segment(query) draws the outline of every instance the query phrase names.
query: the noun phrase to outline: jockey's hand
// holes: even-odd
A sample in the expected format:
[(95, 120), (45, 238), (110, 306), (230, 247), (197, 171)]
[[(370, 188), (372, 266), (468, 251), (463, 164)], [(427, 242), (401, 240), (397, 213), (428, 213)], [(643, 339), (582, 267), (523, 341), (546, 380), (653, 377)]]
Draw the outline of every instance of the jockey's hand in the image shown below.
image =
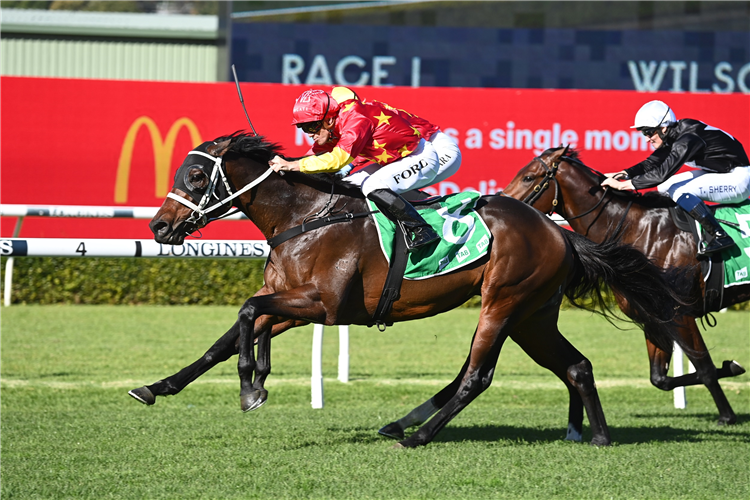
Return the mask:
[(299, 171), (299, 162), (297, 161), (290, 162), (278, 156), (274, 156), (269, 162), (269, 167), (271, 167), (275, 172), (280, 173), (284, 171)]
[(621, 181), (613, 177), (607, 177), (601, 183), (601, 187), (610, 187), (617, 190), (633, 190), (635, 189), (630, 179)]

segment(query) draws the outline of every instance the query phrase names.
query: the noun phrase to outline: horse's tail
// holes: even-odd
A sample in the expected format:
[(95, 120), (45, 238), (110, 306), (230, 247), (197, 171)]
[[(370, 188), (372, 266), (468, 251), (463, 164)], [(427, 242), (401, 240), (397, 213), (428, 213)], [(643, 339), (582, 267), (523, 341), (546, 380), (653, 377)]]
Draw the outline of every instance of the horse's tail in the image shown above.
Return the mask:
[(575, 269), (566, 289), (565, 293), (573, 306), (592, 311), (600, 311), (609, 319), (617, 316), (611, 309), (612, 300), (608, 301), (604, 294), (606, 285), (625, 299), (632, 311), (631, 319), (640, 326), (649, 325), (649, 338), (655, 345), (668, 352), (672, 351), (673, 342), (677, 342), (687, 351), (693, 351), (681, 341), (674, 323), (680, 307), (686, 305), (687, 301), (671, 288), (667, 281), (668, 272), (656, 266), (641, 252), (628, 245), (622, 245), (616, 240), (607, 240), (599, 244), (571, 231), (562, 230), (572, 246), (575, 259)]

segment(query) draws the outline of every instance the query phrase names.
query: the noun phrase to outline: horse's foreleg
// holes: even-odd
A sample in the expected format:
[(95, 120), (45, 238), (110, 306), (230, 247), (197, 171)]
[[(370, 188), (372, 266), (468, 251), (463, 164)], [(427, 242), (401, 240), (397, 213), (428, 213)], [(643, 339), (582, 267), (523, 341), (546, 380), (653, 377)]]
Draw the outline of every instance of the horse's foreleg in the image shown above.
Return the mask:
[(225, 361), (237, 353), (236, 342), (239, 336), (239, 327), (236, 322), (203, 356), (190, 365), (173, 375), (151, 385), (145, 386), (129, 391), (129, 395), (147, 405), (154, 405), (156, 396), (162, 396), (175, 395), (204, 373), (219, 363)]
[(265, 381), (271, 370), (271, 357), (270, 353), (271, 347), (271, 338), (284, 332), (289, 329), (307, 323), (302, 321), (289, 320), (276, 323), (282, 319), (265, 316), (255, 321), (256, 325), (254, 333), (257, 350), (257, 357), (255, 361), (254, 377), (250, 399), (243, 401), (243, 407), (244, 411), (254, 410), (260, 408), (267, 400), (268, 392), (264, 387)]
[[(238, 313), (239, 336), (238, 343), (238, 373), (240, 380), (240, 399), (242, 411), (246, 412), (260, 407), (267, 399), (267, 392), (264, 388), (265, 379), (270, 372), (270, 340), (272, 336), (279, 334), (278, 328), (274, 329), (274, 323), (284, 320), (280, 318), (288, 318), (281, 330), (308, 322), (307, 318), (325, 320), (325, 311), (319, 300), (317, 290), (311, 285), (296, 289), (264, 295), (257, 295), (247, 300)], [(254, 338), (257, 330), (258, 357), (256, 361), (254, 347)]]

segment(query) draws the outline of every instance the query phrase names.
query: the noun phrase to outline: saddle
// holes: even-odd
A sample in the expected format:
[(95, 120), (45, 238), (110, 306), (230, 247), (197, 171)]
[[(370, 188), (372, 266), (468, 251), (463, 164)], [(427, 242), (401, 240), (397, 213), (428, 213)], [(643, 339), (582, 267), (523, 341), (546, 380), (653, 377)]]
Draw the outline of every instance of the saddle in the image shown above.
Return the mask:
[[(389, 267), (380, 301), (368, 326), (377, 326), (381, 331), (392, 325), (392, 321), (385, 321), (394, 303), (399, 299), (403, 279), (424, 279), (454, 271), (483, 257), (489, 249), (491, 235), (488, 228), (475, 211), (478, 205), (483, 204), (480, 193), (457, 193), (447, 196), (428, 196), (424, 193), (411, 191), (404, 196), (414, 207), (434, 209), (432, 212), (422, 212), (423, 217), (438, 233), (442, 233), (444, 239), (411, 253), (407, 251), (402, 226), (394, 223), (375, 211), (375, 204), (370, 204), (378, 230), (382, 250), (389, 263)], [(460, 230), (454, 234), (454, 223)], [(446, 234), (445, 223), (450, 226)]]
[[(723, 299), (725, 284), (725, 276), (727, 255), (723, 252), (699, 258), (702, 275), (705, 283), (704, 304), (704, 314), (721, 310), (723, 306)], [(668, 208), (675, 227), (691, 234), (698, 248), (708, 236), (695, 218), (679, 206), (675, 205)], [(720, 208), (731, 208), (737, 205), (713, 205), (708, 208), (715, 213)], [(721, 224), (735, 225), (733, 223), (718, 219)]]
[[(705, 286), (705, 291), (703, 297), (703, 310), (704, 314), (721, 310), (721, 304), (724, 297), (724, 260), (720, 253), (699, 258), (701, 272)], [(696, 219), (680, 207), (676, 205), (669, 208), (669, 213), (672, 217), (672, 221), (677, 228), (691, 234), (697, 248), (699, 248), (704, 239), (708, 236)]]

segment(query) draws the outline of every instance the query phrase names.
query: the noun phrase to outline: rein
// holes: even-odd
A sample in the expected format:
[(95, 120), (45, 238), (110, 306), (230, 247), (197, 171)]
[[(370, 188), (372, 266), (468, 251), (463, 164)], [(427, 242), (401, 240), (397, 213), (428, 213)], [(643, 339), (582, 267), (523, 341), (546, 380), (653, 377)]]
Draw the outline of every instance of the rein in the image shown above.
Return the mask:
[[(555, 181), (555, 196), (552, 203), (553, 208), (548, 213), (550, 216), (558, 206), (559, 182), (556, 178), (559, 168), (560, 161), (558, 161), (549, 166), (540, 155), (534, 159), (539, 161), (545, 168), (545, 174), (542, 180), (534, 187), (532, 192), (522, 201), (532, 206), (549, 186), (549, 180)], [(603, 203), (610, 191), (609, 187), (605, 187), (603, 195), (593, 207), (578, 215), (566, 218), (567, 221), (581, 218), (595, 211)], [(613, 236), (618, 234), (624, 223), (627, 215), (634, 201), (630, 200), (624, 211), (622, 216), (613, 234)], [(561, 156), (560, 160), (565, 160), (575, 161), (575, 159), (565, 156)], [(589, 167), (585, 167), (602, 177), (604, 175)]]
[[(197, 228), (204, 227), (209, 221), (207, 214), (212, 212), (236, 198), (242, 194), (263, 182), (274, 170), (270, 168), (253, 181), (233, 193), (224, 171), (223, 162), (223, 157), (216, 157), (201, 151), (194, 150), (187, 153), (205, 157), (214, 162), (208, 186), (198, 205), (185, 198), (171, 192), (166, 196), (193, 210), (185, 222)], [(374, 212), (348, 213), (333, 215), (330, 205), (333, 199), (333, 192), (334, 186), (332, 183), (332, 191), (327, 203), (319, 212), (306, 218), (302, 224), (285, 231), (266, 241), (272, 249), (284, 242), (301, 234), (329, 225), (342, 222), (350, 222), (355, 219), (368, 216)], [(229, 195), (225, 199), (220, 199), (216, 191), (220, 178)], [(214, 205), (207, 207), (212, 198), (219, 199)], [(223, 214), (215, 219), (219, 219), (231, 214)], [(327, 211), (329, 216), (318, 217)]]

